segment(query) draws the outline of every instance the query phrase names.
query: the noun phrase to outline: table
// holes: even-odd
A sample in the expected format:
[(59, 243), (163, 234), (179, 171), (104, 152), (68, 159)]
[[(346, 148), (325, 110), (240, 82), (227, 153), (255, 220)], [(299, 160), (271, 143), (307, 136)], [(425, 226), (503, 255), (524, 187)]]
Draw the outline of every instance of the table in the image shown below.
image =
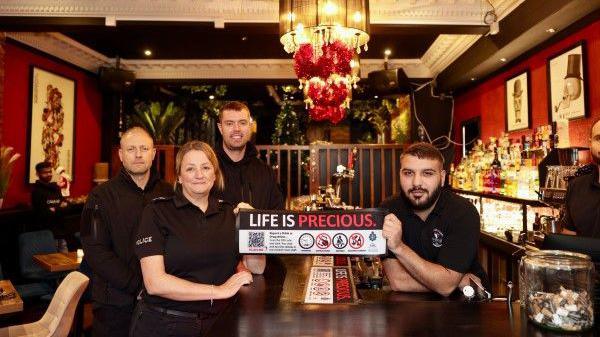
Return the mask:
[(41, 266), (45, 270), (52, 272), (57, 272), (77, 270), (81, 262), (82, 258), (77, 256), (77, 252), (70, 252), (66, 253), (57, 253), (45, 254), (33, 255), (33, 260)]
[(4, 289), (4, 291), (9, 293), (13, 292), (17, 295), (13, 298), (9, 299), (0, 299), (0, 314), (5, 314), (18, 312), (23, 311), (23, 302), (20, 296), (12, 284), (10, 280), (0, 280), (0, 288)]
[(521, 311), (518, 302), (512, 303), (510, 312), (506, 301), (489, 301), (472, 303), (451, 298), (446, 298), (433, 294), (396, 293), (389, 291), (358, 291), (362, 298), (358, 304), (308, 305), (300, 303), (301, 296), (296, 293), (304, 286), (304, 272), (308, 264), (305, 256), (284, 256), (280, 257), (269, 257), (266, 271), (264, 275), (255, 276), (252, 284), (243, 288), (236, 300), (217, 320), (208, 332), (207, 336), (242, 336), (246, 337), (261, 336), (340, 336), (344, 337), (361, 336), (467, 336), (471, 337), (484, 336), (488, 337), (527, 336), (543, 337), (558, 336), (594, 336), (594, 330), (574, 335), (558, 334), (539, 328), (528, 322), (525, 313)]

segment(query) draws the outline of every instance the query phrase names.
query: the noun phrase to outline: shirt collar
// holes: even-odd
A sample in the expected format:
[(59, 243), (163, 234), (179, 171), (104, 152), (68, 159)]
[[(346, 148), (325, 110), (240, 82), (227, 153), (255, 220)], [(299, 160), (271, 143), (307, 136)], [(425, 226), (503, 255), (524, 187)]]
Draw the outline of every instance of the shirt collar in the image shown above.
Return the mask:
[[(199, 210), (197, 206), (192, 203), (184, 196), (179, 187), (174, 194), (173, 201), (176, 208), (182, 208), (187, 206), (192, 207)], [(211, 194), (209, 197), (207, 210), (203, 213), (207, 216), (213, 214), (218, 213), (220, 201)]]

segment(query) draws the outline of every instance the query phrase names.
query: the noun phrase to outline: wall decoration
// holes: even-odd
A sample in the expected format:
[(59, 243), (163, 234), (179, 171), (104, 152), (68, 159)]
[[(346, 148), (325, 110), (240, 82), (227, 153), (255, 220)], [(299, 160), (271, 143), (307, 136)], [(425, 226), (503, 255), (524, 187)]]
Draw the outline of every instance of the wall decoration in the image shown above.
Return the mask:
[(550, 122), (554, 122), (558, 119), (566, 119), (568, 120), (586, 117), (588, 113), (587, 102), (586, 63), (585, 44), (581, 42), (571, 47), (548, 59), (547, 66), (548, 89)]
[(505, 81), (505, 111), (506, 131), (509, 132), (518, 130), (527, 129), (530, 127), (531, 116), (530, 93), (529, 72), (525, 71)]
[(37, 178), (35, 170), (35, 164), (44, 161), (50, 162), (54, 171), (61, 165), (67, 174), (73, 177), (75, 121), (75, 110), (76, 82), (72, 79), (33, 66), (31, 70), (30, 97), (29, 132), (28, 145), (29, 152), (28, 159), (28, 172), (27, 179), (29, 183), (34, 183)]

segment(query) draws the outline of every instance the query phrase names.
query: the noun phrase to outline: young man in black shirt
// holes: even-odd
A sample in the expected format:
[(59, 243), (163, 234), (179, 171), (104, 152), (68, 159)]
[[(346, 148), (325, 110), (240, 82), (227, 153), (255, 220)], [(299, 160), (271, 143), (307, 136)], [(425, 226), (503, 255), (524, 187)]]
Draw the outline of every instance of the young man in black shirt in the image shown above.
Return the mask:
[(565, 214), (561, 220), (561, 224), (563, 229), (562, 234), (577, 235), (588, 237), (600, 238), (600, 132), (600, 120), (597, 120), (592, 126), (590, 136), (590, 151), (593, 162), (588, 168), (587, 173), (577, 177), (569, 182), (568, 188), (565, 200)]
[(152, 168), (155, 150), (152, 138), (145, 129), (135, 127), (124, 132), (120, 141), (119, 155), (123, 166), (118, 174), (107, 182), (96, 187), (90, 193), (82, 214), (81, 227), (81, 237), (86, 259), (93, 273), (92, 279), (93, 321), (92, 336), (128, 336), (130, 323), (137, 296), (142, 286), (142, 280), (139, 262), (134, 253), (134, 243), (142, 211), (152, 199), (163, 196), (170, 196), (173, 190), (172, 186), (161, 180), (158, 175)]
[(480, 224), (478, 212), (469, 201), (443, 188), (446, 174), (443, 168), (443, 157), (437, 149), (428, 143), (417, 143), (410, 146), (402, 155), (400, 161), (400, 181), (401, 193), (383, 202), (381, 206), (392, 212), (384, 218), (383, 235), (387, 240), (388, 249), (392, 255), (384, 260), (384, 267), (393, 290), (411, 292), (435, 292), (443, 296), (448, 296), (456, 289), (469, 284), (470, 278), (477, 284), (487, 286), (487, 278), (477, 259)]
[(258, 152), (255, 146), (250, 142), (252, 123), (249, 108), (243, 103), (234, 101), (226, 104), (222, 107), (219, 116), (218, 128), (223, 138), (223, 143), (217, 145), (215, 151), (219, 160), (219, 164), (224, 173), (225, 181), (225, 189), (220, 197), (233, 205), (238, 205), (241, 201), (259, 209), (284, 209), (285, 201), (270, 167), (258, 158)]
[(64, 228), (63, 219), (61, 215), (61, 210), (65, 209), (68, 205), (67, 201), (63, 197), (57, 184), (51, 181), (53, 176), (53, 170), (50, 162), (39, 162), (35, 167), (38, 178), (32, 188), (31, 201), (39, 229), (48, 229), (52, 230), (56, 238), (61, 238), (65, 235)]
[[(218, 127), (223, 139), (222, 144), (216, 145), (215, 152), (225, 179), (225, 186), (223, 191), (217, 194), (218, 197), (240, 208), (250, 208), (274, 210), (285, 208), (285, 201), (271, 168), (258, 158), (258, 152), (255, 146), (250, 142), (252, 123), (249, 108), (243, 103), (234, 101), (224, 105), (220, 110)], [(265, 266), (266, 257), (262, 255), (245, 255), (244, 259), (245, 265)]]

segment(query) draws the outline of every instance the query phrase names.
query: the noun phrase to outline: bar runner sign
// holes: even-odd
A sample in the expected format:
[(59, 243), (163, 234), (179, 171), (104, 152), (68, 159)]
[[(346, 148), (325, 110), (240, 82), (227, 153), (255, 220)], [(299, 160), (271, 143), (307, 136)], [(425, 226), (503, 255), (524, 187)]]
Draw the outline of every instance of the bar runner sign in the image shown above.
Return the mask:
[(362, 209), (350, 211), (346, 210), (334, 211), (302, 212), (262, 210), (240, 210), (237, 220), (239, 247), (239, 252), (243, 254), (289, 254), (293, 255), (312, 254), (371, 255), (383, 255), (386, 251), (386, 242), (382, 235), (383, 218), (388, 213), (381, 209)]

